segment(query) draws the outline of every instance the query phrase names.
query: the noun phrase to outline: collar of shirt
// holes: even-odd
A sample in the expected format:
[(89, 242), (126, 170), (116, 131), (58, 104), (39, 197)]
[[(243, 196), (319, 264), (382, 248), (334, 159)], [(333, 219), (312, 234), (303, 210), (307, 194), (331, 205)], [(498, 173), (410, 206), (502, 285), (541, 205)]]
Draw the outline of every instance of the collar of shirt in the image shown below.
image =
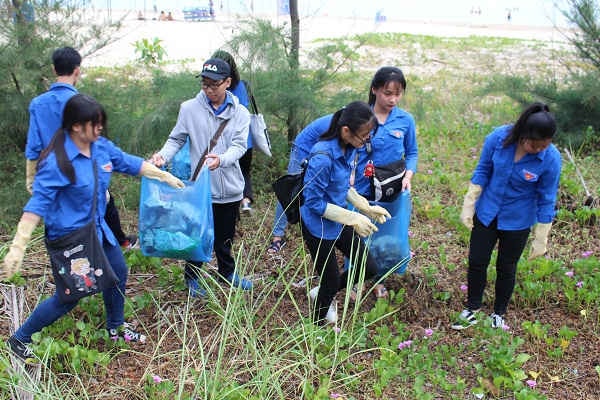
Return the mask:
[(57, 82), (56, 82), (52, 84), (51, 85), (49, 89), (50, 90), (64, 88), (68, 89), (76, 93), (77, 93), (77, 89), (72, 85), (67, 83)]
[[(81, 154), (81, 152), (69, 135), (68, 131), (65, 131), (65, 143), (64, 145), (66, 154), (68, 159), (71, 161), (80, 154)], [(90, 151), (93, 152), (94, 144), (95, 143), (90, 143)]]
[(228, 105), (234, 105), (234, 101), (233, 101), (231, 93), (227, 91), (226, 93), (226, 97), (223, 103), (216, 109), (215, 110), (213, 106), (212, 108), (212, 103), (208, 97), (206, 97), (208, 103), (214, 111), (215, 115), (219, 115), (225, 110)]

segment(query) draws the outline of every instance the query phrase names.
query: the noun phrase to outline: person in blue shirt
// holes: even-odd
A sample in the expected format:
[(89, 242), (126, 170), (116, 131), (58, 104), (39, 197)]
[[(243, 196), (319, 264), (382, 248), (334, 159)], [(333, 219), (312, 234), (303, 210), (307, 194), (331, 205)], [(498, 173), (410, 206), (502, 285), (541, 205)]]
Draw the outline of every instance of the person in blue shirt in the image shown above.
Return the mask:
[[(248, 133), (247, 145), (247, 149), (243, 156), (239, 159), (239, 163), (244, 179), (244, 184), (243, 197), (241, 203), (241, 211), (245, 213), (251, 213), (252, 209), (251, 205), (254, 201), (251, 176), (253, 149), (252, 135)], [(241, 80), (237, 65), (232, 55), (224, 50), (217, 50), (212, 56), (212, 58), (218, 58), (223, 60), (229, 64), (231, 69), (231, 83), (228, 90), (238, 98), (240, 104), (248, 109), (249, 102), (248, 89), (245, 82)]]
[[(288, 164), (287, 173), (292, 174), (300, 173), (302, 169), (301, 165), (303, 160), (307, 159), (311, 149), (318, 140), (321, 135), (329, 129), (333, 114), (328, 114), (315, 120), (308, 125), (298, 134), (293, 142)], [(286, 227), (288, 222), (283, 208), (279, 202), (277, 202), (275, 212), (274, 222), (272, 230), (272, 240), (267, 250), (268, 253), (273, 255), (279, 252), (285, 244), (284, 236)]]
[(492, 131), (485, 139), (479, 160), (468, 187), (460, 217), (463, 224), (471, 229), (467, 277), (468, 281), (468, 296), (465, 308), (451, 327), (457, 330), (465, 329), (477, 323), (476, 312), (480, 309), (487, 278), (487, 270), (494, 247), (498, 243), (496, 266), (497, 272), (493, 312), (490, 316), (492, 328), (503, 328), (505, 314), (514, 289), (517, 263), (525, 247), (532, 225), (533, 237), (529, 260), (544, 255), (547, 250), (547, 242), (555, 212), (555, 206), (561, 169), (561, 155), (552, 142), (556, 129), (555, 120), (547, 105), (537, 102), (525, 109), (514, 124), (501, 126)]
[[(358, 162), (355, 186), (358, 193), (372, 201), (371, 179), (365, 176), (365, 169), (370, 161), (376, 166), (381, 166), (404, 159), (406, 166), (406, 171), (402, 181), (402, 191), (411, 189), (411, 181), (417, 170), (418, 150), (416, 135), (416, 125), (413, 115), (397, 106), (405, 93), (407, 85), (403, 72), (399, 68), (391, 66), (379, 68), (371, 82), (368, 101), (377, 119), (377, 125), (370, 140), (370, 145), (358, 149)], [(387, 298), (387, 290), (380, 276), (376, 276), (374, 280), (379, 281), (374, 288), (376, 298)]]
[[(61, 126), (63, 109), (67, 101), (78, 92), (75, 87), (81, 75), (80, 67), (82, 59), (81, 54), (71, 47), (63, 47), (55, 50), (52, 55), (53, 69), (57, 77), (56, 82), (51, 85), (48, 91), (36, 97), (30, 102), (29, 109), (30, 118), (25, 151), (26, 163), (26, 188), (31, 195), (36, 166), (41, 153), (49, 144), (54, 134)], [(137, 241), (137, 236), (125, 234), (122, 229), (119, 214), (112, 197), (108, 194), (109, 200), (105, 217), (109, 226), (115, 235), (121, 246), (126, 249), (134, 247)]]
[[(369, 278), (377, 272), (377, 266), (373, 258), (369, 256), (367, 247), (359, 237), (365, 237), (376, 231), (377, 227), (371, 220), (382, 223), (391, 216), (383, 207), (372, 206), (350, 186), (350, 181), (355, 159), (356, 149), (364, 146), (376, 122), (370, 107), (365, 102), (355, 101), (333, 114), (329, 128), (311, 149), (304, 179), (304, 204), (300, 207), (302, 236), (313, 259), (315, 268), (320, 275), (320, 285), (310, 290), (310, 297), (316, 301), (313, 316), (314, 323), (337, 323), (337, 309), (333, 298), (339, 290), (346, 287), (349, 276), (348, 270), (340, 274), (334, 248), (340, 250), (356, 267), (352, 275), (355, 282), (361, 276), (357, 268), (365, 268), (365, 277)], [(351, 203), (359, 212), (347, 210), (347, 201)]]
[[(55, 240), (75, 231), (89, 223), (95, 196), (96, 204), (95, 214), (91, 217), (95, 222), (97, 234), (106, 256), (119, 280), (117, 286), (104, 290), (103, 296), (106, 313), (106, 328), (111, 338), (123, 337), (132, 341), (144, 341), (145, 337), (124, 321), (124, 296), (127, 280), (127, 267), (120, 247), (104, 219), (107, 200), (106, 193), (113, 171), (136, 176), (141, 175), (163, 181), (176, 188), (181, 188), (185, 185), (178, 179), (138, 157), (125, 153), (101, 135), (107, 123), (105, 111), (97, 101), (87, 95), (77, 94), (69, 99), (65, 105), (61, 128), (57, 132), (49, 146), (41, 155), (33, 185), (33, 195), (26, 204), (11, 246), (4, 259), (0, 279), (7, 279), (21, 269), (25, 249), (37, 224), (44, 219), (47, 240)], [(13, 352), (23, 359), (29, 358), (33, 355), (27, 344), (31, 343), (31, 336), (54, 322), (75, 307), (77, 302), (62, 304), (56, 291), (53, 296), (42, 301), (17, 331), (9, 338), (8, 343)], [(95, 180), (94, 168), (97, 176)]]

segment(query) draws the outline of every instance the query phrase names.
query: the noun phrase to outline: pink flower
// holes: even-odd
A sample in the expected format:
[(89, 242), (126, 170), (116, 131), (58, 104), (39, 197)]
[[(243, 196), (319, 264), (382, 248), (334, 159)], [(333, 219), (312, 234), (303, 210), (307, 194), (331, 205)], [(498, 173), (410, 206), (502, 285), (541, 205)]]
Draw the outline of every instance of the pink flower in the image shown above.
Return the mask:
[(131, 342), (132, 339), (130, 335), (126, 334), (125, 333), (123, 337), (126, 343), (127, 342)]
[(339, 327), (335, 326), (336, 327), (333, 327), (334, 332), (336, 333), (340, 333), (341, 329)]
[(589, 251), (585, 251), (582, 253), (582, 257), (584, 258), (587, 258), (591, 256), (593, 253), (594, 252), (587, 250)]
[(408, 230), (408, 235), (409, 237), (413, 237), (414, 235), (412, 231), (410, 230)]
[(162, 378), (161, 377), (157, 375), (154, 375), (152, 376), (153, 382), (157, 384), (162, 382)]
[(407, 340), (398, 344), (398, 349), (401, 350), (405, 348), (410, 347), (412, 344), (412, 340)]
[(425, 337), (427, 338), (432, 336), (433, 334), (433, 330), (429, 328), (425, 329)]
[(411, 258), (415, 256), (417, 254), (415, 252), (411, 250), (410, 252)]
[(576, 283), (576, 287), (578, 288), (582, 288), (584, 284), (584, 282), (583, 281), (579, 281)]
[(428, 174), (433, 174), (433, 170), (429, 169), (427, 171)]
[(461, 284), (460, 289), (463, 292), (467, 292), (468, 290), (468, 286), (464, 284)]
[(565, 271), (565, 275), (568, 277), (572, 277), (574, 276), (574, 272), (571, 270), (566, 272)]
[(535, 388), (537, 384), (538, 383), (534, 380), (530, 380), (532, 379), (528, 380), (527, 379), (526, 384), (531, 388)]
[(331, 399), (336, 399), (341, 397), (341, 394), (337, 393), (331, 393), (330, 396)]
[(506, 332), (510, 331), (510, 327), (506, 324), (503, 324), (502, 326), (502, 330)]

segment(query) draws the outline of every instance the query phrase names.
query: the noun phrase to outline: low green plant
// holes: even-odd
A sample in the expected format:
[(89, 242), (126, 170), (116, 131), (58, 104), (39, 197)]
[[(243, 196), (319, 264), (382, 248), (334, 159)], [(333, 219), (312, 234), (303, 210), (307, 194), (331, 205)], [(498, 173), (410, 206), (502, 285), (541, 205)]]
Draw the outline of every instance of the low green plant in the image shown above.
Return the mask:
[(135, 52), (138, 53), (138, 57), (137, 61), (147, 66), (156, 66), (160, 65), (163, 61), (163, 59), (167, 53), (162, 44), (163, 40), (155, 37), (151, 40), (147, 38), (143, 38), (137, 41), (133, 44), (135, 48)]

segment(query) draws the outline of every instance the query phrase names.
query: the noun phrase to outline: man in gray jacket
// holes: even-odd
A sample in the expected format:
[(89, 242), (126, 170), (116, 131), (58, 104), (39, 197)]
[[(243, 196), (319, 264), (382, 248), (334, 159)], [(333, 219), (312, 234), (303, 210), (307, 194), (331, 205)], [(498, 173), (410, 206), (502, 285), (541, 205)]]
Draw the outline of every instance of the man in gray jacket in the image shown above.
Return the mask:
[[(238, 161), (246, 151), (246, 146), (249, 129), (249, 112), (227, 88), (231, 84), (230, 67), (225, 61), (214, 57), (204, 62), (200, 76), (202, 89), (195, 98), (186, 101), (181, 104), (177, 121), (162, 149), (151, 157), (151, 161), (159, 167), (170, 161), (190, 137), (190, 155), (191, 177), (199, 163), (203, 163), (209, 168), (211, 176), (212, 205), (214, 218), (214, 247), (220, 276), (234, 286), (247, 290), (252, 289), (252, 282), (237, 275), (231, 251), (239, 210), (239, 203), (243, 196), (244, 180)], [(202, 262), (187, 261), (185, 275), (190, 295), (194, 297), (203, 296), (205, 292), (198, 283), (198, 275)], [(217, 132), (224, 122), (224, 128), (215, 140)]]

